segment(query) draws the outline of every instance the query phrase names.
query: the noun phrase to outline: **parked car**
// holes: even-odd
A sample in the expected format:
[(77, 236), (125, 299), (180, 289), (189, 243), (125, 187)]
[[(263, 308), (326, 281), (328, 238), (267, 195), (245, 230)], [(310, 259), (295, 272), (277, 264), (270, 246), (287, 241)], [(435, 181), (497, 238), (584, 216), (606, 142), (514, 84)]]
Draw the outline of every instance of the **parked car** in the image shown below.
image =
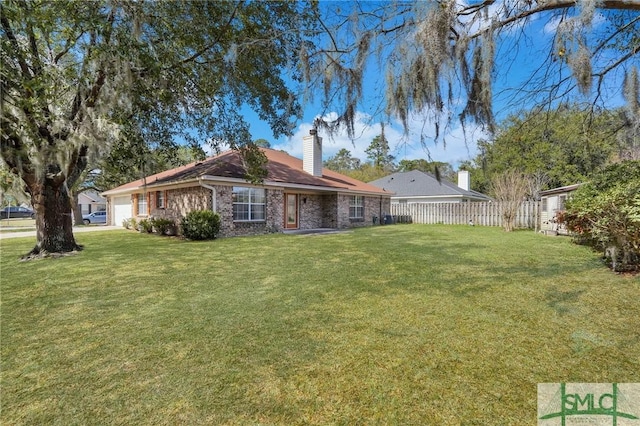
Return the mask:
[(16, 206), (9, 206), (11, 207), (6, 207), (0, 210), (0, 219), (13, 218), (35, 218), (35, 212), (28, 208)]
[(107, 216), (106, 215), (107, 211), (99, 211), (84, 215), (83, 216), (83, 222), (85, 225), (102, 223), (102, 224), (106, 223)]

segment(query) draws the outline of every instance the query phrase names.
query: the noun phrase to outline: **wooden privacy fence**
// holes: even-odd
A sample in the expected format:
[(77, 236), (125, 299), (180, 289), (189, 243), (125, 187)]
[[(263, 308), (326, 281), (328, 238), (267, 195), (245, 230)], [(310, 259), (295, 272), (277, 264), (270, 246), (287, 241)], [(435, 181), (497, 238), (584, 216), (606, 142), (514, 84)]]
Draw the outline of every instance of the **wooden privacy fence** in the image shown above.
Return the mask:
[[(403, 204), (395, 203), (391, 204), (391, 215), (398, 219), (397, 222), (409, 222), (423, 224), (468, 224), (472, 221), (474, 225), (487, 226), (502, 226), (502, 202), (462, 202), (460, 203), (411, 203)], [(528, 201), (522, 203), (516, 216), (515, 227), (538, 229), (540, 202)]]

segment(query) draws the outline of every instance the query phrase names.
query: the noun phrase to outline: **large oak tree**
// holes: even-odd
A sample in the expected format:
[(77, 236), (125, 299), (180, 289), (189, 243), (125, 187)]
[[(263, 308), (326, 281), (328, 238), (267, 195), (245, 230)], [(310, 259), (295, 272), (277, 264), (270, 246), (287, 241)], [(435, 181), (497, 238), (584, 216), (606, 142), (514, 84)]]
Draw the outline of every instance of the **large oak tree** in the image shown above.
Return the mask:
[(300, 109), (285, 82), (297, 79), (294, 73), (285, 77), (284, 71), (296, 72), (293, 64), (299, 49), (299, 30), (307, 12), (296, 2), (242, 1), (153, 2), (116, 0), (93, 2), (86, 1), (8, 0), (2, 3), (0, 20), (2, 136), (0, 142), (1, 158), (10, 171), (21, 178), (36, 213), (37, 241), (31, 255), (73, 251), (79, 248), (73, 236), (69, 197), (69, 190), (81, 176), (90, 162), (107, 154), (115, 143), (124, 139), (134, 143), (150, 144), (172, 139), (178, 134), (188, 141), (225, 142), (236, 148), (252, 151), (248, 126), (240, 113), (241, 108), (248, 105), (270, 124), (275, 135), (287, 134)]

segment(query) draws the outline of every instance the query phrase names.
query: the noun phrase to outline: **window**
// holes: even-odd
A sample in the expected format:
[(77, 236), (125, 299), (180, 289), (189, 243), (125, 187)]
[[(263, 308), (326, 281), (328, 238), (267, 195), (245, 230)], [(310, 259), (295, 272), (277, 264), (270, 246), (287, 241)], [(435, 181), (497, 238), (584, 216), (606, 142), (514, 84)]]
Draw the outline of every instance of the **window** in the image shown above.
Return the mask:
[(138, 215), (146, 215), (148, 214), (147, 209), (147, 201), (146, 194), (143, 193), (138, 195)]
[(558, 206), (558, 210), (564, 210), (565, 207), (566, 195), (560, 195), (559, 197)]
[(349, 219), (362, 219), (364, 216), (364, 196), (352, 196), (351, 198), (349, 210)]
[(165, 208), (165, 195), (164, 191), (157, 191), (156, 194), (156, 208)]
[(265, 190), (260, 188), (237, 187), (233, 187), (232, 197), (233, 203), (233, 221), (265, 221), (265, 205), (266, 203)]

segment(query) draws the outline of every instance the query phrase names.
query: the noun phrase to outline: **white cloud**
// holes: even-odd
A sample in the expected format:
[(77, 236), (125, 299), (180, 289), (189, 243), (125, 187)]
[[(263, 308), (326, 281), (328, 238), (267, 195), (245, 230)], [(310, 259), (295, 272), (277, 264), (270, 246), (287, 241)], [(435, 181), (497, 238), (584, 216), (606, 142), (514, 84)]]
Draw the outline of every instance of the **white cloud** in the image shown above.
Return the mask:
[[(546, 23), (543, 28), (543, 33), (546, 35), (554, 34), (557, 32), (558, 28), (563, 21), (565, 25), (571, 25), (576, 27), (581, 28), (583, 24), (582, 21), (574, 17), (567, 18), (562, 16), (555, 16)], [(601, 13), (596, 11), (593, 15), (591, 22), (591, 27), (596, 28), (606, 24), (607, 18)]]
[(543, 29), (543, 33), (546, 34), (555, 34), (559, 25), (563, 18), (559, 16), (556, 16), (544, 25)]
[[(397, 162), (404, 159), (428, 159), (450, 163), (456, 168), (460, 162), (475, 157), (477, 153), (477, 140), (489, 137), (481, 129), (469, 126), (465, 132), (461, 126), (454, 127), (444, 135), (444, 142), (434, 143), (434, 131), (427, 135), (427, 141), (423, 147), (420, 141), (421, 132), (434, 128), (431, 122), (424, 123), (422, 119), (417, 118), (409, 122), (409, 132), (408, 136), (403, 133), (401, 125), (397, 122), (385, 126), (385, 134), (390, 146), (390, 154), (396, 157)], [(345, 131), (330, 138), (324, 131), (319, 131), (319, 136), (323, 138), (323, 156), (325, 160), (334, 155), (341, 149), (345, 148), (350, 151), (353, 156), (365, 161), (367, 160), (366, 150), (373, 139), (381, 133), (381, 127), (379, 123), (371, 124), (371, 117), (363, 113), (356, 114), (355, 131), (356, 138), (352, 140), (348, 138)], [(296, 157), (302, 158), (302, 139), (312, 128), (312, 123), (306, 122), (299, 125), (295, 133), (290, 139), (273, 143), (271, 148), (283, 150)]]

